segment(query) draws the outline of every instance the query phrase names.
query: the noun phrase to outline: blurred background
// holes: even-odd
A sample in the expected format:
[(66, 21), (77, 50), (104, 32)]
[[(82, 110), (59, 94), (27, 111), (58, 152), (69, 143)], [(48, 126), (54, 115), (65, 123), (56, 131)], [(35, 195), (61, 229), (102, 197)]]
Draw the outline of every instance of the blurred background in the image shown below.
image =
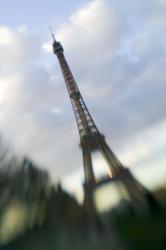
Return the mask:
[[(83, 195), (82, 187), (83, 179), (82, 155), (79, 146), (79, 138), (71, 105), (57, 60), (52, 52), (52, 41), (48, 27), (51, 25), (57, 39), (63, 44), (66, 56), (83, 96), (94, 119), (101, 132), (106, 136), (108, 143), (121, 161), (145, 187), (152, 191), (164, 211), (165, 206), (166, 170), (166, 158), (165, 154), (166, 146), (166, 124), (165, 113), (166, 97), (165, 70), (166, 52), (165, 48), (166, 4), (164, 0), (131, 1), (97, 0), (90, 1), (86, 0), (56, 1), (25, 1), (17, 0), (11, 1), (7, 0), (1, 4), (0, 15), (0, 119), (1, 144), (0, 181), (1, 191), (0, 212), (1, 216), (0, 243), (8, 249), (38, 249), (37, 245), (31, 246), (31, 237), (37, 240), (49, 236), (43, 244), (43, 249), (54, 249), (53, 246), (63, 249), (74, 241), (76, 249), (91, 249), (96, 248), (103, 249), (103, 242), (107, 241), (110, 250), (110, 242), (114, 241), (111, 247), (117, 249), (123, 248), (140, 249), (139, 241), (145, 242), (145, 250), (148, 243), (154, 239), (152, 246), (159, 250), (165, 234), (164, 228), (165, 216), (163, 211), (151, 216), (150, 208), (144, 209), (143, 214), (132, 204), (125, 189), (121, 183), (107, 183), (95, 191), (94, 196), (96, 211), (100, 214), (99, 223), (94, 218), (92, 224), (88, 212), (82, 207)], [(101, 176), (108, 172), (105, 163), (98, 154), (94, 155), (95, 175)], [(87, 233), (87, 241), (91, 242), (92, 246), (81, 245), (84, 229)], [(107, 228), (99, 244), (98, 230), (104, 230), (100, 224)], [(74, 229), (69, 236), (67, 226), (72, 224)], [(65, 235), (68, 245), (64, 246), (61, 238)], [(57, 204), (64, 204), (65, 210), (57, 208)], [(83, 230), (78, 237), (74, 233), (79, 230)], [(58, 218), (60, 222), (53, 223), (53, 218)], [(25, 238), (19, 238), (24, 232)], [(59, 226), (64, 219), (64, 226)], [(55, 214), (47, 211), (58, 211)], [(11, 242), (16, 245), (7, 245)], [(111, 231), (113, 236), (109, 239)], [(32, 235), (25, 236), (27, 232)]]

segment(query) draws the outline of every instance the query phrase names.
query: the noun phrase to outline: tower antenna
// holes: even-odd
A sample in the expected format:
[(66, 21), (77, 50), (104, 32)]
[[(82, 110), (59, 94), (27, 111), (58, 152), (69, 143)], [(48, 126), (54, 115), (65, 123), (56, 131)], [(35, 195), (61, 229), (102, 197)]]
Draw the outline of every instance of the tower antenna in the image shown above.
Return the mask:
[(55, 36), (54, 34), (51, 26), (49, 26), (49, 31), (50, 29), (51, 35), (52, 36), (54, 43), (56, 41)]

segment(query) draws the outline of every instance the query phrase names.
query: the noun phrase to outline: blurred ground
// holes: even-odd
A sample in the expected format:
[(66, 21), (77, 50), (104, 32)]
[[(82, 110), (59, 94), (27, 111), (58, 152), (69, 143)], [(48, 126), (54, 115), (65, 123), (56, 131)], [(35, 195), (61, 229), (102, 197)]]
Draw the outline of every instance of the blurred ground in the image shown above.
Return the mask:
[(39, 170), (32, 162), (27, 159), (18, 162), (14, 157), (7, 166), (1, 167), (0, 174), (0, 249), (5, 250), (52, 250), (56, 249), (60, 250), (75, 249), (80, 250), (84, 249), (91, 250), (114, 250), (129, 249), (127, 250), (148, 249), (155, 250), (166, 249), (166, 232), (165, 228), (166, 222), (166, 188), (162, 188), (153, 192), (161, 207), (155, 211), (147, 210), (142, 208), (134, 209), (130, 201), (123, 199), (113, 208), (98, 212), (94, 216), (81, 205), (71, 195), (64, 191), (60, 184), (52, 185), (46, 171)]

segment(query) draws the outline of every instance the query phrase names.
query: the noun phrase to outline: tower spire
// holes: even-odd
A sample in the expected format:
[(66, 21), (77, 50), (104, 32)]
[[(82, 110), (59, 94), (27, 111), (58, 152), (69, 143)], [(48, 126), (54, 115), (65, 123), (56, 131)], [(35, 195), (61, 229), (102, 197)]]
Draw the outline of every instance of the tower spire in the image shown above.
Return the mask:
[(51, 26), (49, 26), (49, 29), (54, 42), (56, 42), (55, 36)]

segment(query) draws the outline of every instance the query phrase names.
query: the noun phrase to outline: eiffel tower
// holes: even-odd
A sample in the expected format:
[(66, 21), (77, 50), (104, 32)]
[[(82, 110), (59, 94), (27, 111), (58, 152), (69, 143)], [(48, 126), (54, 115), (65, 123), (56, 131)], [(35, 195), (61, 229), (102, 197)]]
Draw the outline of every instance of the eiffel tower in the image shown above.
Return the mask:
[(151, 203), (155, 203), (153, 197), (149, 191), (141, 184), (137, 181), (130, 171), (120, 161), (108, 145), (104, 136), (100, 132), (95, 123), (86, 105), (82, 96), (72, 73), (64, 55), (64, 50), (61, 44), (55, 38), (54, 34), (51, 31), (53, 39), (53, 53), (57, 56), (66, 85), (73, 109), (78, 128), (80, 139), (80, 145), (82, 150), (84, 170), (84, 201), (89, 202), (89, 198), (92, 194), (94, 189), (100, 184), (101, 180), (96, 178), (94, 172), (92, 161), (92, 154), (95, 150), (102, 154), (108, 165), (109, 171), (112, 174), (105, 177), (111, 181), (111, 179), (120, 180), (124, 183), (129, 194), (134, 201), (138, 201), (142, 203), (146, 203), (146, 200)]

